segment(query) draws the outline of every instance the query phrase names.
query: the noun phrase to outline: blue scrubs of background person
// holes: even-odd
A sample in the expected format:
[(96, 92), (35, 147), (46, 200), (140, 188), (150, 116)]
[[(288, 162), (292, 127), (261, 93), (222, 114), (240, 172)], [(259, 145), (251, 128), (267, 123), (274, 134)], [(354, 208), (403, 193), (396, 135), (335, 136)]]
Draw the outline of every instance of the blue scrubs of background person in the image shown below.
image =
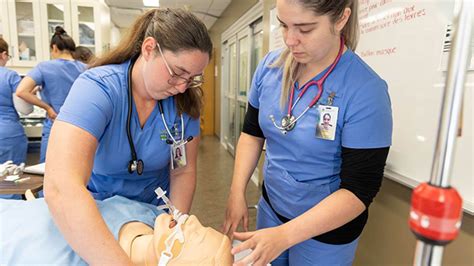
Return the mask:
[[(202, 101), (202, 74), (212, 52), (212, 44), (205, 25), (190, 12), (179, 9), (151, 9), (141, 16), (130, 29), (130, 33), (116, 48), (94, 62), (75, 82), (52, 128), (46, 159), (44, 190), (45, 199), (56, 224), (72, 248), (89, 264), (130, 264), (130, 260), (107, 228), (95, 204), (94, 199), (104, 199), (117, 195), (148, 203), (156, 203), (155, 189), (159, 186), (166, 190), (175, 207), (184, 213), (189, 213), (196, 184), (196, 165), (199, 140), (199, 118)], [(172, 138), (186, 150), (187, 166), (170, 170), (171, 150), (175, 143), (167, 144)], [(140, 168), (132, 169), (131, 161), (143, 161), (143, 173), (139, 174)], [(83, 231), (89, 231), (85, 237)]]
[[(14, 71), (7, 69), (5, 66), (9, 58), (8, 51), (8, 45), (0, 36), (0, 164), (10, 160), (17, 165), (26, 162), (28, 142), (23, 126), (20, 122), (18, 112), (23, 110), (17, 110), (14, 99), (14, 94), (21, 79), (21, 77)], [(21, 195), (15, 195), (5, 194), (0, 196), (0, 198), (11, 199), (21, 199)]]
[(17, 165), (26, 161), (27, 147), (27, 139), (23, 127), (20, 122), (18, 113), (14, 105), (13, 96), (16, 91), (17, 87), (20, 82), (21, 78), (16, 72), (8, 69), (5, 66), (9, 58), (8, 51), (8, 44), (0, 37), (0, 164), (10, 160)]
[[(392, 133), (391, 105), (386, 83), (358, 56), (353, 52), (357, 42), (357, 0), (333, 1), (277, 0), (277, 11), (287, 49), (269, 53), (260, 63), (255, 73), (249, 96), (249, 109), (246, 114), (244, 129), (237, 146), (236, 163), (223, 230), (244, 242), (233, 249), (233, 253), (250, 248), (252, 253), (236, 264), (266, 265), (269, 261), (273, 265), (352, 265), (359, 237), (368, 217), (367, 209), (380, 187)], [(242, 220), (246, 231), (248, 216), (245, 195), (246, 186), (260, 156), (264, 140), (266, 144), (265, 162), (263, 168), (264, 184), (257, 214), (257, 232), (234, 232)], [(330, 113), (333, 134), (317, 134), (326, 113)], [(305, 90), (305, 84), (324, 80), (322, 87), (314, 85)]]
[[(58, 26), (55, 33), (52, 37), (50, 44), (51, 49), (51, 53), (53, 60), (41, 62), (27, 74), (20, 84), (18, 90), (17, 95), (32, 104), (39, 106), (47, 111), (47, 117), (44, 121), (43, 126), (40, 155), (40, 162), (44, 162), (48, 143), (49, 136), (52, 124), (65, 100), (75, 79), (85, 70), (86, 66), (84, 63), (74, 60), (72, 53), (75, 49), (75, 44), (73, 40), (62, 28)], [(37, 98), (33, 92), (36, 86), (41, 86), (40, 95), (41, 99)]]

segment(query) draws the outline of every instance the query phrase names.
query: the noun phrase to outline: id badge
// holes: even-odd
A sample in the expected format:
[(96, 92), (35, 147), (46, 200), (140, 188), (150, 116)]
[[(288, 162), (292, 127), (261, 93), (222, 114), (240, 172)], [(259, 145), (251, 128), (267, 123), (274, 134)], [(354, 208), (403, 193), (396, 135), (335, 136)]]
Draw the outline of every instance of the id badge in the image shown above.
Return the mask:
[(170, 152), (171, 169), (177, 169), (183, 167), (187, 165), (185, 143), (181, 142), (177, 143), (174, 143), (171, 145)]
[(316, 137), (321, 139), (330, 140), (335, 140), (335, 136), (337, 124), (338, 112), (338, 107), (325, 105), (318, 105), (319, 114), (319, 118), (318, 122), (316, 126)]

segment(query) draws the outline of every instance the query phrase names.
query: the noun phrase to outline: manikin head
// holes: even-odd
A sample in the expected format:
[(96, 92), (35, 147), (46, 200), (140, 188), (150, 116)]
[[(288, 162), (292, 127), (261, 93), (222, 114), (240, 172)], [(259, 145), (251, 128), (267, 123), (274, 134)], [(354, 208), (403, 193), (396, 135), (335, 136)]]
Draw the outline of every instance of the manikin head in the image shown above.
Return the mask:
[[(183, 244), (177, 238), (171, 245), (171, 257), (166, 265), (172, 266), (177, 265), (220, 265), (232, 265), (233, 261), (233, 257), (231, 253), (231, 241), (227, 236), (209, 227), (204, 227), (195, 216), (191, 214), (181, 226), (184, 238)], [(153, 235), (144, 232), (132, 240), (132, 245), (130, 257), (135, 265), (157, 265), (164, 251), (166, 251), (166, 241), (170, 235), (172, 235), (176, 228), (179, 224), (169, 228), (173, 218), (170, 214), (165, 213), (158, 216), (155, 221), (154, 231)]]

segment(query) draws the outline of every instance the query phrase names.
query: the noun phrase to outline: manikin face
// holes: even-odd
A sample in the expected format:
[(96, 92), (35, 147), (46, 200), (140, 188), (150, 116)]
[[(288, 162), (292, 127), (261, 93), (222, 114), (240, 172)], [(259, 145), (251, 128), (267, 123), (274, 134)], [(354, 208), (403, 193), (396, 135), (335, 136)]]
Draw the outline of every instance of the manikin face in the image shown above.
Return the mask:
[(156, 100), (165, 99), (171, 96), (183, 93), (188, 89), (193, 89), (186, 80), (190, 81), (202, 75), (205, 67), (209, 63), (209, 58), (208, 54), (198, 50), (184, 50), (174, 53), (168, 50), (159, 49), (159, 43), (150, 41), (148, 42), (152, 42), (153, 50), (149, 56), (144, 56), (145, 62), (142, 69), (146, 93), (152, 98)]
[[(328, 15), (317, 16), (313, 11), (305, 7), (297, 0), (277, 0), (277, 18), (280, 22), (282, 32), (285, 43), (298, 63), (305, 64), (317, 63), (326, 59), (326, 57), (339, 48), (340, 32), (343, 28), (347, 20), (345, 16), (334, 24), (330, 20)], [(346, 9), (345, 15), (350, 15), (350, 9)]]
[[(168, 264), (169, 266), (188, 265), (199, 265), (222, 266), (232, 265), (233, 261), (233, 257), (231, 254), (231, 243), (229, 238), (221, 233), (211, 228), (203, 226), (195, 216), (191, 215), (181, 227), (184, 241), (182, 244), (177, 240), (173, 242), (171, 252), (171, 259)], [(172, 233), (176, 229), (169, 227), (172, 217), (168, 214), (162, 214), (157, 217), (154, 230), (153, 245), (154, 256), (150, 256), (150, 265), (157, 265), (159, 259), (166, 249), (166, 240)]]

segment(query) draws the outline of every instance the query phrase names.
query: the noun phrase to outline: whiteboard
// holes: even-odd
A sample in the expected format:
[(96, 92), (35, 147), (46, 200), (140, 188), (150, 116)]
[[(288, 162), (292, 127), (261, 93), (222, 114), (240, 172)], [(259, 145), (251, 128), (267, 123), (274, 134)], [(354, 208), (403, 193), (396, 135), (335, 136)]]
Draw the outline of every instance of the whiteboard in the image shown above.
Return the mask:
[[(431, 1), (371, 0), (360, 0), (359, 12), (361, 36), (357, 52), (388, 84), (392, 105), (394, 126), (393, 131), (393, 142), (387, 163), (386, 176), (409, 186), (413, 187), (422, 182), (429, 181), (437, 137), (442, 99), (446, 75), (446, 60), (449, 49), (449, 32), (455, 6), (454, 0)], [(473, 150), (474, 146), (472, 141), (473, 111), (474, 64), (472, 59), (468, 73), (463, 105), (462, 134), (457, 140), (451, 183), (460, 193), (463, 198), (464, 208), (468, 213), (474, 214)]]

